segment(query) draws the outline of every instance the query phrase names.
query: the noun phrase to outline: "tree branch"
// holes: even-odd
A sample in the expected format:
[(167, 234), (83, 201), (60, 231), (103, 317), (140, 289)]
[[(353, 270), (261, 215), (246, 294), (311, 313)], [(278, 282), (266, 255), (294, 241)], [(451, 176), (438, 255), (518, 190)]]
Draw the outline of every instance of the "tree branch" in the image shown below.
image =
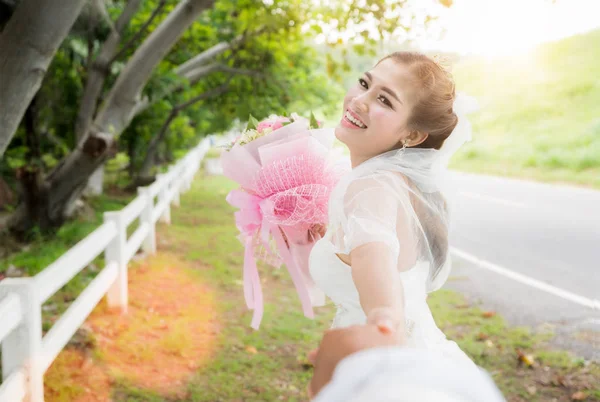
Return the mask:
[(192, 58), (176, 68), (175, 68), (174, 72), (178, 75), (182, 76), (186, 76), (186, 73), (198, 67), (203, 65), (209, 61), (212, 60), (232, 47), (237, 43), (243, 39), (242, 34), (230, 42), (222, 42), (215, 45)]
[[(198, 83), (202, 79), (215, 72), (228, 72), (238, 74), (261, 76), (259, 72), (253, 72), (249, 70), (236, 69), (228, 67), (219, 63), (213, 63), (208, 65), (202, 66), (190, 72), (188, 77), (186, 77), (191, 85)], [(145, 110), (159, 100), (170, 94), (179, 92), (184, 89), (183, 85), (178, 85), (155, 97), (151, 100), (146, 97), (139, 101), (135, 107), (132, 115), (137, 115)]]
[[(213, 72), (219, 71), (219, 64), (215, 63), (207, 65), (205, 64), (227, 50), (240, 45), (249, 38), (260, 34), (266, 31), (267, 27), (263, 27), (249, 34), (244, 34), (239, 36), (231, 42), (222, 42), (202, 52), (173, 70), (177, 75), (188, 80), (192, 85), (197, 83), (201, 79)], [(159, 100), (170, 94), (181, 90), (183, 85), (176, 85), (155, 97), (151, 100), (146, 97), (137, 102), (133, 110), (132, 115), (137, 115), (145, 110), (154, 103)]]
[(220, 95), (227, 91), (229, 88), (229, 82), (232, 80), (233, 76), (230, 76), (225, 83), (215, 88), (208, 91), (204, 92), (197, 96), (181, 104), (175, 106), (173, 109), (179, 112), (187, 108), (200, 101)]
[(115, 30), (115, 27), (106, 9), (106, 6), (103, 0), (93, 0), (92, 3), (92, 7), (96, 13), (100, 16), (101, 19), (104, 19), (111, 29), (111, 30)]
[(113, 56), (109, 63), (110, 64), (119, 59), (133, 44), (137, 42), (161, 11), (164, 7), (166, 3), (166, 0), (161, 0), (148, 19), (144, 24), (134, 35), (128, 42), (124, 44), (119, 52)]
[(255, 77), (260, 78), (265, 78), (266, 76), (265, 74), (258, 71), (245, 69), (235, 68), (224, 65), (220, 65), (218, 68), (218, 71), (237, 75), (243, 75)]
[(184, 0), (179, 2), (164, 20), (150, 34), (136, 50), (120, 74), (95, 118), (94, 124), (99, 131), (110, 132), (115, 136), (119, 135), (128, 125), (133, 117), (133, 112), (143, 89), (150, 78), (154, 69), (165, 56), (184, 32), (197, 18), (202, 12), (213, 6), (215, 0)]
[(212, 63), (210, 64), (201, 66), (194, 69), (190, 71), (184, 76), (192, 85), (198, 82), (201, 78), (206, 76), (214, 72), (219, 70), (220, 64), (218, 63)]
[(56, 146), (61, 148), (65, 148), (68, 149), (67, 145), (64, 140), (61, 139), (52, 134), (49, 130), (45, 130), (40, 134), (44, 137), (51, 143)]
[(230, 76), (225, 83), (215, 88), (202, 93), (191, 99), (172, 108), (167, 118), (156, 135), (152, 139), (148, 145), (148, 149), (138, 176), (137, 181), (144, 180), (148, 177), (153, 164), (156, 153), (158, 149), (158, 145), (163, 141), (173, 120), (177, 117), (180, 112), (200, 101), (224, 94), (229, 88), (229, 83), (234, 76)]
[(230, 49), (244, 42), (250, 38), (261, 34), (267, 30), (266, 26), (250, 33), (246, 33), (239, 35), (230, 42), (222, 42), (215, 45), (199, 54), (177, 67), (174, 71), (176, 74), (185, 77), (188, 73), (214, 59), (221, 54)]

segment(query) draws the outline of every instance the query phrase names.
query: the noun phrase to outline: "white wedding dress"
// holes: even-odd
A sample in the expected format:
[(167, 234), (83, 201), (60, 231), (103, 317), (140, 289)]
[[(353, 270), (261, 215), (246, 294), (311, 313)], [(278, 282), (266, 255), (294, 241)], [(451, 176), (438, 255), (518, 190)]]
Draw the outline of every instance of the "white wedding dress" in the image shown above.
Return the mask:
[[(366, 317), (361, 307), (358, 292), (353, 280), (350, 266), (344, 263), (337, 254), (348, 254), (356, 247), (371, 242), (385, 243), (398, 263), (398, 273), (404, 289), (404, 308), (406, 328), (408, 337), (408, 347), (433, 349), (453, 358), (471, 361), (460, 349), (455, 342), (450, 341), (437, 326), (427, 304), (427, 293), (440, 287), (449, 275), (450, 261), (447, 253), (440, 259), (440, 253), (436, 254), (426, 221), (436, 220), (447, 233), (447, 218), (445, 208), (435, 209), (440, 206), (440, 192), (426, 193), (416, 189), (414, 182), (406, 179), (408, 170), (403, 170), (400, 160), (411, 165), (411, 158), (416, 155), (423, 158), (423, 150), (385, 155), (364, 163), (356, 168), (336, 186), (330, 197), (328, 230), (323, 238), (315, 244), (310, 255), (309, 266), (311, 276), (316, 286), (336, 304), (337, 312), (332, 327), (337, 328), (366, 323)], [(380, 168), (388, 165), (392, 160), (399, 168), (394, 172)], [(432, 281), (430, 275), (430, 266), (437, 263), (438, 273)], [(427, 208), (425, 214), (419, 214), (424, 204)]]
[[(337, 256), (332, 245), (326, 237), (315, 244), (310, 257), (310, 272), (317, 286), (336, 304), (337, 310), (332, 326), (334, 328), (345, 327), (366, 323), (366, 317), (361, 307), (358, 292), (354, 284), (350, 267), (342, 262)], [(408, 339), (408, 347), (431, 349), (439, 351), (446, 355), (460, 359), (469, 359), (459, 348), (455, 342), (448, 340), (442, 331), (437, 327), (426, 301), (426, 283), (428, 276), (428, 263), (421, 263), (407, 271), (399, 273), (404, 287), (405, 316)]]

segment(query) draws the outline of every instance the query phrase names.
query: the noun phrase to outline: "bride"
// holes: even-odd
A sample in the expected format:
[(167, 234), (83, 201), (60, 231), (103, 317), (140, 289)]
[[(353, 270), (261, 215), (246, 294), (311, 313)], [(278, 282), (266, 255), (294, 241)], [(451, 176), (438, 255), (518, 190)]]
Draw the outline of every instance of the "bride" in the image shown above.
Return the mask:
[(342, 327), (370, 323), (378, 325), (380, 330), (395, 333), (401, 342), (410, 347), (433, 349), (460, 359), (469, 359), (454, 342), (449, 341), (436, 325), (426, 302), (427, 294), (440, 288), (447, 278), (450, 268), (448, 237), (448, 207), (439, 187), (448, 159), (470, 134), (470, 126), (457, 109), (455, 86), (451, 75), (429, 57), (418, 53), (398, 52), (386, 57), (360, 78), (344, 99), (343, 117), (335, 132), (337, 138), (348, 147), (353, 170), (340, 181), (332, 193), (329, 206), (329, 224), (323, 238), (315, 244), (310, 257), (310, 273), (315, 283), (338, 307), (332, 327)]

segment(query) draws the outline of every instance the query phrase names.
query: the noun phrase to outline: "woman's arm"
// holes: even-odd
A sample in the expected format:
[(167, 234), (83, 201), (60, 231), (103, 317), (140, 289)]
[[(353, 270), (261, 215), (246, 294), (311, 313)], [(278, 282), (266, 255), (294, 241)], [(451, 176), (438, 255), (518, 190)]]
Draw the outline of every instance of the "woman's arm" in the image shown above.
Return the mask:
[(410, 220), (402, 205), (409, 202), (402, 177), (392, 173), (386, 172), (376, 174), (357, 180), (350, 184), (344, 198), (344, 210), (347, 220), (344, 229), (344, 246), (349, 253), (353, 279), (359, 294), (360, 302), (368, 322), (397, 333), (399, 337), (405, 338), (404, 291), (398, 269), (400, 250), (407, 256), (412, 246), (404, 240), (401, 248), (398, 233), (410, 233)]
[(380, 242), (372, 242), (360, 246), (351, 251), (351, 266), (353, 279), (359, 294), (361, 306), (367, 317), (367, 322), (379, 326), (381, 330), (395, 332), (402, 342), (406, 339), (404, 315), (404, 292), (401, 280), (397, 270), (397, 261), (387, 244)]

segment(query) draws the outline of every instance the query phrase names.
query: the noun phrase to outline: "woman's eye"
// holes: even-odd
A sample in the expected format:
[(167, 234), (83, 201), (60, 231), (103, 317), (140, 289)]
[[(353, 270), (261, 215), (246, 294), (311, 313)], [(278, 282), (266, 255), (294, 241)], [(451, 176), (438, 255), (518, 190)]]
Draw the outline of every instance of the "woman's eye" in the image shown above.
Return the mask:
[(392, 107), (392, 105), (390, 101), (384, 96), (379, 96), (379, 100), (384, 104), (389, 107)]
[(363, 88), (368, 89), (368, 84), (364, 79), (360, 78), (359, 81), (359, 83)]

